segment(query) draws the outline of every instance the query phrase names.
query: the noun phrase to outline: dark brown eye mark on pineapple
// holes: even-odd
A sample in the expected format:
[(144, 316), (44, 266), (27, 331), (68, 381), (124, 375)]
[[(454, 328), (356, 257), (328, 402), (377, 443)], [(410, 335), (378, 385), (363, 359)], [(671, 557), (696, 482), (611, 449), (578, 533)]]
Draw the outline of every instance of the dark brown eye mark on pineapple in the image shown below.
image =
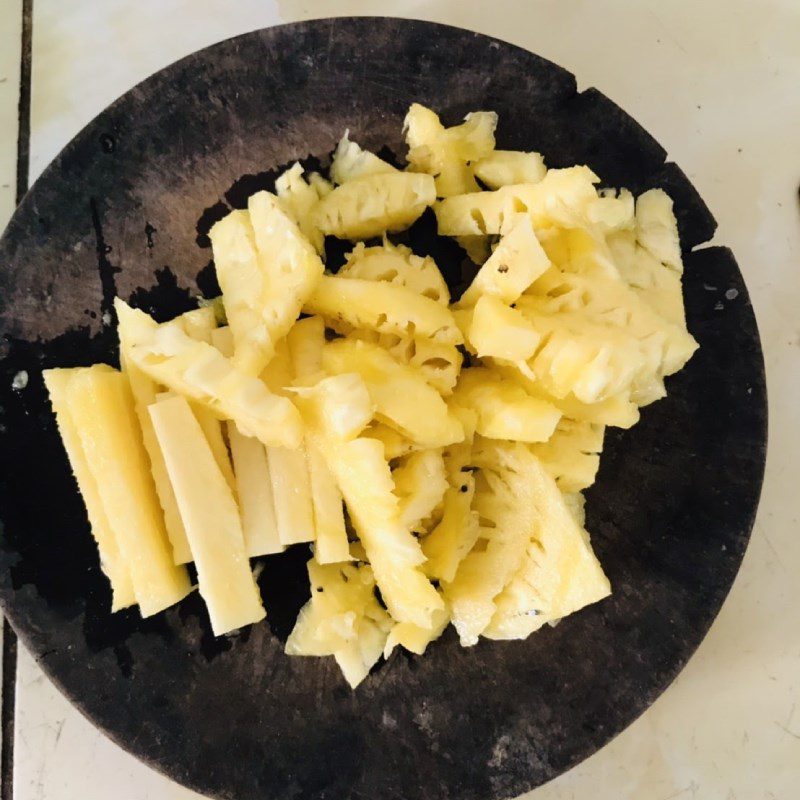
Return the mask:
[(498, 266), (497, 271), (499, 273), (504, 274), (508, 273), (509, 269), (509, 268), (506, 264), (502, 264)]

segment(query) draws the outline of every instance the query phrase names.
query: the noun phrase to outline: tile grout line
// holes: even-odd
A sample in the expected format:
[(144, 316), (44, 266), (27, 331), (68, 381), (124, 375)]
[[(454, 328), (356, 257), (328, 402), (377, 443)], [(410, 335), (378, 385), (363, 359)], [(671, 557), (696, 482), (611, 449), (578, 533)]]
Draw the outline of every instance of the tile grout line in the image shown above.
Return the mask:
[[(14, 748), (17, 668), (17, 637), (7, 621), (3, 619), (2, 669), (2, 702), (0, 708), (0, 731), (2, 735), (0, 750), (0, 800), (14, 800)], [(20, 203), (28, 187), (30, 156), (31, 88), (32, 44), (33, 0), (22, 0), (22, 26), (20, 68), (20, 85), (18, 111), (18, 129), (16, 175), (16, 204)]]

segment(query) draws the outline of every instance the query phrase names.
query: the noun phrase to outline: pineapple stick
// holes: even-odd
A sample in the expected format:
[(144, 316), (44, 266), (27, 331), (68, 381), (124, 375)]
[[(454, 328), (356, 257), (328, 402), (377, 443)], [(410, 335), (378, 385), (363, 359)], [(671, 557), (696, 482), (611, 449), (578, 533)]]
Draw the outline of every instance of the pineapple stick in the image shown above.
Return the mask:
[[(57, 422), (59, 432), (86, 508), (91, 530), (99, 552), (101, 569), (109, 580), (112, 592), (112, 612), (128, 607), (136, 603), (130, 572), (123, 558), (113, 529), (103, 507), (101, 498), (67, 402), (67, 385), (77, 370), (71, 369), (46, 369), (43, 374)], [(104, 365), (96, 365), (94, 369), (100, 371)]]
[[(326, 564), (351, 560), (343, 510), (343, 499), (334, 478), (317, 446), (308, 438), (306, 446), (316, 537), (314, 555), (319, 564)], [(296, 382), (303, 385), (322, 372), (322, 353), (325, 341), (323, 320), (318, 317), (310, 317), (297, 322), (288, 335), (287, 340), (293, 364)]]
[[(279, 538), (283, 545), (314, 541), (315, 537), (314, 521), (310, 478), (305, 446), (302, 442), (296, 449), (268, 446), (267, 453)], [(285, 338), (277, 344), (275, 354), (264, 376), (269, 387), (276, 394), (292, 384), (291, 358)]]
[[(246, 551), (250, 557), (282, 552), (284, 548), (279, 539), (266, 449), (258, 439), (242, 435), (234, 422), (230, 421), (226, 424), (234, 470)], [(233, 338), (229, 326), (213, 330), (211, 339), (212, 343), (224, 356), (229, 357), (233, 351)]]
[(161, 387), (129, 359), (130, 348), (140, 335), (147, 332), (147, 326), (142, 328), (143, 317), (137, 314), (128, 305), (118, 301), (115, 305), (118, 317), (118, 330), (121, 366), (130, 383), (135, 403), (135, 407), (142, 434), (143, 443), (149, 457), (151, 470), (159, 502), (163, 512), (166, 529), (172, 547), (174, 563), (183, 564), (191, 561), (191, 552), (161, 451), (155, 435), (147, 408), (151, 403), (155, 402)]
[(105, 510), (123, 557), (130, 570), (135, 595), (143, 617), (151, 616), (181, 600), (191, 589), (186, 568), (174, 564), (164, 523), (134, 407), (134, 401), (127, 378), (119, 372), (90, 368), (77, 371), (67, 385), (66, 399)]
[(238, 510), (232, 492), (216, 462), (206, 439), (186, 399), (175, 396), (150, 405), (150, 414), (165, 460), (188, 536), (198, 574), (199, 590), (207, 606), (214, 634), (218, 636), (248, 624), (260, 621), (266, 615), (249, 564)]

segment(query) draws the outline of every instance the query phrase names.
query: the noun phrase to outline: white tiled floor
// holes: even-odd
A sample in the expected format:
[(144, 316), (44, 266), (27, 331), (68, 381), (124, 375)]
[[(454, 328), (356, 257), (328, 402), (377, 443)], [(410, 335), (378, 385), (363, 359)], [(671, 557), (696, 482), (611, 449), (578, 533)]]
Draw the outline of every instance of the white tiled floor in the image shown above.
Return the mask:
[[(596, 85), (649, 129), (691, 177), (721, 223), (717, 240), (733, 247), (752, 293), (765, 347), (770, 391), (771, 441), (765, 489), (752, 544), (729, 600), (701, 649), (673, 686), (641, 719), (596, 756), (530, 796), (530, 800), (567, 800), (590, 797), (600, 800), (789, 800), (797, 796), (800, 762), (800, 633), (796, 622), (800, 599), (800, 529), (795, 495), (800, 437), (795, 410), (800, 404), (800, 273), (800, 210), (798, 206), (800, 106), (800, 7), (795, 0), (626, 1), (566, 0), (423, 1), (219, 0), (35, 0), (34, 17), (31, 171), (34, 177), (73, 134), (112, 99), (158, 68), (202, 46), (246, 30), (295, 19), (354, 13), (380, 13), (428, 18), (486, 32), (527, 47), (576, 72), (580, 86)], [(181, 800), (194, 796), (147, 770), (94, 731), (43, 678), (28, 655), (20, 655), (15, 800)], [(4, 0), (0, 20), (0, 88), (0, 184), (13, 183), (16, 98), (8, 100), (8, 85), (15, 87), (16, 66), (5, 45), (18, 47), (18, 0)]]

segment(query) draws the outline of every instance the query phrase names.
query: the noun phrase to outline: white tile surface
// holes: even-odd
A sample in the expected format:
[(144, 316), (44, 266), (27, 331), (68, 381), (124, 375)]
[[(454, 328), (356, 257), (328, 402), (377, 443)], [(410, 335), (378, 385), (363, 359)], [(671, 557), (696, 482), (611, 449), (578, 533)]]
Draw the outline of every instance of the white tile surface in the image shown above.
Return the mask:
[[(661, 1), (511, 0), (445, 2), (282, 0), (278, 2), (160, 0), (71, 0), (35, 0), (32, 171), (37, 174), (72, 135), (111, 100), (156, 69), (212, 41), (279, 21), (351, 13), (381, 13), (433, 19), (487, 32), (529, 48), (575, 71), (581, 86), (596, 85), (649, 129), (693, 180), (721, 224), (717, 240), (733, 247), (753, 295), (765, 348), (770, 392), (771, 440), (764, 494), (752, 543), (729, 600), (696, 657), (666, 694), (636, 723), (596, 756), (530, 796), (530, 800), (668, 800), (792, 800), (800, 778), (800, 633), (798, 629), (800, 545), (796, 492), (800, 431), (794, 418), (800, 403), (800, 282), (799, 133), (800, 7), (794, 0)], [(131, 759), (97, 733), (56, 694), (25, 655), (19, 666), (16, 800), (142, 800), (190, 796)]]
[(0, 20), (0, 229), (3, 229), (15, 206), (19, 80), (22, 17), (21, 12), (22, 0), (4, 0)]

